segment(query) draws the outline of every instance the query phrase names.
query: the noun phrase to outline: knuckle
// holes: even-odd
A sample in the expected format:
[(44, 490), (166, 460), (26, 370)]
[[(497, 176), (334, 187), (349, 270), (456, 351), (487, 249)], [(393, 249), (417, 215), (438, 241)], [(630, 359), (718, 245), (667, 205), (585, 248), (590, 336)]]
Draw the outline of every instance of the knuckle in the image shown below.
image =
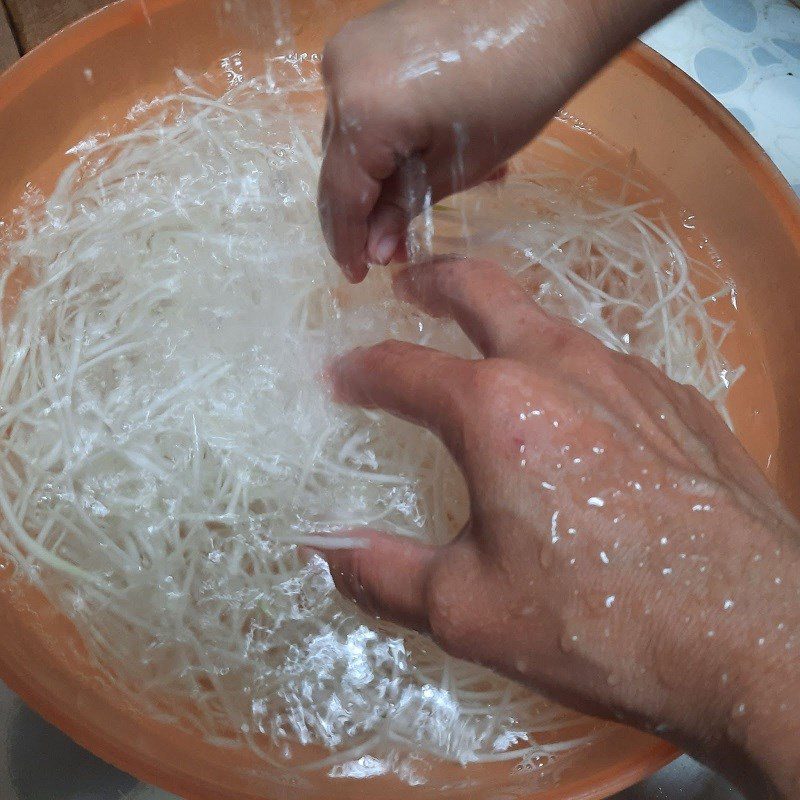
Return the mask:
[(377, 598), (373, 596), (367, 560), (360, 551), (354, 551), (347, 555), (346, 559), (339, 563), (329, 563), (331, 576), (339, 592), (367, 612), (373, 612), (377, 606)]
[(404, 358), (408, 355), (410, 344), (399, 340), (394, 339), (390, 340), (386, 340), (370, 348), (369, 353), (377, 366), (389, 360), (396, 360)]
[(484, 411), (491, 415), (503, 414), (509, 406), (517, 404), (521, 394), (525, 394), (530, 381), (529, 369), (524, 364), (507, 359), (491, 358), (476, 363), (472, 372), (469, 390), (470, 401)]
[(459, 551), (455, 550), (447, 558), (439, 561), (431, 572), (426, 589), (426, 606), (430, 633), (435, 642), (445, 650), (456, 655), (466, 649), (474, 634), (474, 616), (470, 611), (469, 597), (464, 591), (464, 586), (473, 586), (474, 565), (471, 559), (455, 555)]
[(374, 375), (380, 373), (389, 373), (408, 359), (410, 344), (397, 340), (388, 340), (361, 350), (359, 354), (359, 362), (362, 373), (366, 375)]
[(352, 48), (351, 42), (352, 34), (351, 29), (346, 24), (337, 34), (327, 41), (323, 49), (321, 61), (321, 73), (326, 84), (334, 85), (340, 75), (348, 54)]
[(576, 378), (589, 377), (594, 381), (613, 377), (616, 373), (616, 354), (609, 349), (590, 334), (571, 325), (564, 324), (559, 327), (552, 339), (551, 355), (561, 371)]
[(562, 320), (558, 320), (554, 328), (553, 338), (554, 348), (561, 358), (581, 363), (589, 361), (596, 363), (601, 362), (607, 362), (612, 356), (612, 351), (605, 347), (594, 336), (579, 328)]

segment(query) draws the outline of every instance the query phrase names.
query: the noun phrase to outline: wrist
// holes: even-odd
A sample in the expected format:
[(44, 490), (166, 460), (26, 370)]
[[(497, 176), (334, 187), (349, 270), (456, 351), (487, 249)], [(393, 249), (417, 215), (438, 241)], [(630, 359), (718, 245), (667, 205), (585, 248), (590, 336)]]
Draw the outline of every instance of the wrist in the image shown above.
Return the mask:
[(609, 58), (624, 48), (635, 38), (686, 2), (685, 0), (579, 0), (587, 7), (586, 12), (593, 22), (594, 28), (602, 38)]
[(744, 555), (738, 570), (717, 575), (714, 583), (692, 586), (700, 602), (687, 602), (686, 624), (681, 630), (674, 608), (662, 610), (662, 623), (668, 632), (654, 648), (654, 670), (662, 687), (668, 687), (662, 696), (664, 705), (649, 717), (669, 724), (658, 732), (722, 772), (748, 796), (765, 800), (800, 796), (800, 670), (796, 651), (800, 644), (800, 546), (795, 529), (775, 531), (774, 526), (744, 525), (742, 519), (727, 536), (730, 547)]

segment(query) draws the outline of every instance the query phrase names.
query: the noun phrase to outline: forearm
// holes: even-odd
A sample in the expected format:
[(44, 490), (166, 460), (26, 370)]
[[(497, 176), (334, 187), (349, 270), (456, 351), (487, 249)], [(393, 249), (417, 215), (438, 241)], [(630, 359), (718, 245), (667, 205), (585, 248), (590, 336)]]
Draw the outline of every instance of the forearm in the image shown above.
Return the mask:
[(322, 226), (333, 254), (351, 280), (363, 280), (369, 262), (386, 264), (398, 248), (409, 219), (421, 211), (427, 198), (435, 201), (485, 180), (503, 163), (525, 146), (585, 82), (637, 35), (679, 3), (674, 0), (472, 0), (395, 0), (346, 25), (326, 46), (322, 65), (328, 96), (325, 150), (319, 185), (319, 206)]
[[(441, 70), (449, 94), (445, 101), (454, 122), (469, 109), (476, 108), (478, 120), (467, 120), (475, 143), (485, 148), (489, 142), (495, 150), (492, 160), (499, 163), (509, 158), (527, 143), (578, 90), (638, 35), (681, 4), (683, 0), (568, 0), (560, 2), (541, 0), (510, 0), (493, 4), (470, 2), (462, 10), (465, 22), (452, 28), (460, 41), (455, 42), (460, 63), (452, 66), (459, 79), (447, 80), (448, 70)], [(452, 5), (442, 5), (442, 29), (446, 28)], [(443, 102), (434, 92), (432, 102)], [(450, 45), (444, 36), (443, 49)]]
[(717, 768), (754, 800), (786, 799), (800, 797), (800, 667), (797, 656), (800, 631), (800, 531), (795, 524), (765, 524), (748, 520), (748, 514), (738, 513), (717, 531), (706, 531), (719, 548), (727, 546), (740, 557), (732, 569), (708, 570), (692, 579), (684, 592), (672, 592), (664, 605), (655, 604), (650, 622), (656, 632), (648, 649), (654, 682), (643, 695), (655, 701), (644, 716), (645, 721), (697, 757)]

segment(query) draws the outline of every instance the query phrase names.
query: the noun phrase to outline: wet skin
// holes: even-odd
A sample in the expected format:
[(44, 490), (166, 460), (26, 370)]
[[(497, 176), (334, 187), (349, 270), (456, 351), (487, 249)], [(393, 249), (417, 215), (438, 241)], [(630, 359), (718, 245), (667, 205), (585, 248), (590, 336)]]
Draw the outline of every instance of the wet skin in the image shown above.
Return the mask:
[[(548, 317), (495, 265), (454, 258), (411, 267), (397, 277), (397, 294), (433, 314), (453, 316), (486, 357), (470, 362), (413, 345), (389, 342), (345, 355), (330, 371), (338, 401), (384, 410), (426, 426), (441, 437), (464, 473), (471, 497), (471, 519), (456, 540), (442, 549), (424, 546), (377, 531), (358, 532), (371, 541), (368, 549), (327, 553), (337, 587), (368, 611), (428, 633), (449, 653), (487, 665), (571, 706), (659, 733), (717, 767), (754, 798), (800, 797), (800, 526), (708, 402), (640, 359), (620, 356), (569, 324)], [(327, 46), (323, 64), (328, 96), (319, 202), (322, 227), (334, 255), (351, 281), (363, 280), (369, 263), (384, 264), (402, 253), (405, 224), (426, 204), (492, 176), (598, 68), (646, 27), (680, 3), (675, 0), (500, 1), (399, 0), (349, 24)]]
[(658, 732), (715, 765), (757, 797), (796, 796), (800, 731), (800, 677), (797, 666), (800, 626), (800, 525), (708, 401), (692, 388), (674, 383), (648, 362), (612, 352), (588, 334), (541, 311), (501, 267), (490, 263), (447, 258), (406, 268), (396, 279), (396, 292), (432, 314), (453, 316), (486, 358), (474, 362), (412, 344), (391, 341), (345, 354), (330, 369), (337, 401), (383, 410), (425, 426), (440, 436), (463, 473), (470, 493), (470, 519), (457, 538), (445, 547), (432, 547), (377, 531), (357, 531), (369, 548), (326, 553), (337, 588), (367, 611), (431, 635), (448, 653), (492, 667), (574, 708)]

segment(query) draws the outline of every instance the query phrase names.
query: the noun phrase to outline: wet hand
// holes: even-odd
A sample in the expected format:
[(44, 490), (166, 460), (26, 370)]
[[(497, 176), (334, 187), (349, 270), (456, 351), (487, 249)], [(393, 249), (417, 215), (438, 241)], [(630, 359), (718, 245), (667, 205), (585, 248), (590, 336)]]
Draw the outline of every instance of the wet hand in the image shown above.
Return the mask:
[(327, 45), (322, 63), (328, 101), (323, 137), (324, 156), (319, 185), (319, 213), (328, 244), (350, 280), (363, 280), (369, 263), (386, 264), (402, 246), (407, 222), (429, 203), (491, 177), (506, 160), (524, 146), (557, 110), (603, 63), (652, 22), (678, 4), (678, 0), (567, 0), (504, 0), (488, 3), (476, 0), (398, 0), (346, 25)]
[(439, 549), (377, 531), (357, 532), (370, 540), (368, 549), (327, 553), (336, 586), (367, 611), (430, 634), (449, 654), (485, 664), (579, 710), (648, 728), (670, 738), (762, 792), (797, 789), (800, 697), (796, 653), (800, 631), (800, 527), (714, 409), (696, 390), (672, 382), (647, 361), (613, 353), (588, 334), (543, 313), (502, 269), (489, 263), (444, 259), (408, 268), (397, 277), (396, 292), (432, 314), (452, 316), (485, 357), (473, 362), (408, 343), (388, 342), (344, 355), (332, 369), (336, 397), (342, 402), (381, 409), (423, 425), (439, 435), (462, 470), (470, 492), (470, 519), (453, 543)]

